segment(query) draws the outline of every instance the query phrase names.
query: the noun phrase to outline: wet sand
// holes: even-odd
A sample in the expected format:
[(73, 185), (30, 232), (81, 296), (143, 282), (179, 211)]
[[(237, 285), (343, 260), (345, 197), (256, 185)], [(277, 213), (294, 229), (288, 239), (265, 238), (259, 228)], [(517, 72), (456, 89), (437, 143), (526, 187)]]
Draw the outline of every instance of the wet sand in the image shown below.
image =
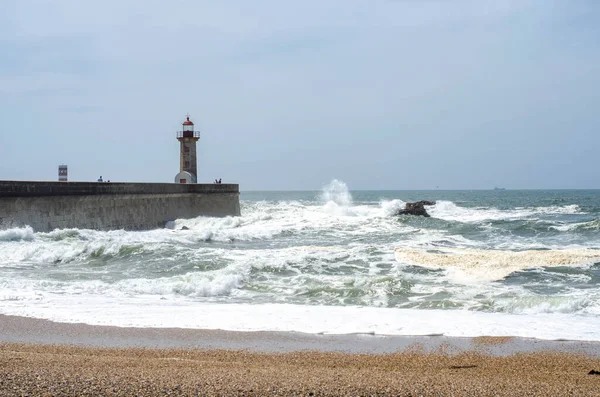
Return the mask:
[(449, 338), (440, 336), (420, 337), (388, 337), (368, 335), (314, 335), (266, 332), (248, 333), (211, 330), (126, 328), (54, 323), (49, 321), (0, 315), (0, 396), (25, 395), (77, 396), (84, 395), (312, 395), (374, 395), (547, 396), (600, 396), (600, 375), (587, 374), (592, 370), (600, 371), (600, 342), (546, 341), (515, 338)]

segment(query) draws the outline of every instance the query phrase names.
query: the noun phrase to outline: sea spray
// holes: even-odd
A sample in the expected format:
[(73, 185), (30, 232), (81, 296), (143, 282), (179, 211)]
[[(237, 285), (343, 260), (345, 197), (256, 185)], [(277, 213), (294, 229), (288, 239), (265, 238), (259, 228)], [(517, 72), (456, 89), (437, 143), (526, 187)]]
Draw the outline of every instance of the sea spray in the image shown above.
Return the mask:
[(352, 206), (352, 197), (347, 186), (344, 182), (335, 179), (323, 187), (322, 194), (322, 198), (325, 203), (332, 202), (340, 206), (347, 207)]
[(339, 216), (351, 216), (356, 215), (352, 209), (352, 197), (347, 186), (344, 182), (337, 180), (333, 180), (322, 188), (321, 198), (324, 203), (323, 209), (327, 214)]

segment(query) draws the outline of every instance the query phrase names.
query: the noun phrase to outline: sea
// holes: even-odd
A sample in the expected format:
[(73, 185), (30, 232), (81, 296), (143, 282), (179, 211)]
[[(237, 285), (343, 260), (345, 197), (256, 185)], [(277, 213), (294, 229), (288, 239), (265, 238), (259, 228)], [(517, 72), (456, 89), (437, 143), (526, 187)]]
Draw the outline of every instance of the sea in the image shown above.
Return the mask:
[[(354, 191), (342, 181), (334, 180), (316, 191), (241, 192), (241, 216), (220, 218), (202, 217), (171, 222), (163, 229), (144, 231), (67, 229), (38, 234), (29, 227), (0, 230), (0, 314), (39, 318), (60, 322), (127, 327), (155, 327), (260, 331), (285, 331), (318, 334), (487, 336), (514, 336), (539, 339), (600, 341), (600, 190), (496, 190)], [(396, 214), (409, 201), (434, 200), (437, 204), (426, 207), (430, 218)]]

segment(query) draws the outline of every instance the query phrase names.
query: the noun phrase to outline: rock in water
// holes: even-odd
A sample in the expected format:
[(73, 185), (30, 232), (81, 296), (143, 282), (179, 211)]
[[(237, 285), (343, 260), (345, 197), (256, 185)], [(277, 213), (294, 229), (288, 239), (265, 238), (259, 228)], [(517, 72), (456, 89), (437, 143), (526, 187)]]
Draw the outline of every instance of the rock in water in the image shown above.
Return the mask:
[(423, 200), (416, 202), (410, 203), (406, 203), (405, 208), (402, 210), (398, 211), (396, 215), (413, 215), (418, 216), (431, 217), (426, 211), (424, 207), (437, 204), (433, 201), (429, 201)]

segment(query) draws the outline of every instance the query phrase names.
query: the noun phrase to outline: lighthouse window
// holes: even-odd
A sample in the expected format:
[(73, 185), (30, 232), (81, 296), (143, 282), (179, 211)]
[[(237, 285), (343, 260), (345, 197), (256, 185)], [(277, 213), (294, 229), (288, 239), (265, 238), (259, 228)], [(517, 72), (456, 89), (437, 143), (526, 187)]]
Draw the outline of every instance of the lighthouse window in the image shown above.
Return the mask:
[(190, 163), (189, 161), (185, 161), (184, 164), (184, 168), (188, 168), (190, 167)]
[(184, 151), (185, 153), (189, 153), (190, 149), (188, 146), (184, 146)]

